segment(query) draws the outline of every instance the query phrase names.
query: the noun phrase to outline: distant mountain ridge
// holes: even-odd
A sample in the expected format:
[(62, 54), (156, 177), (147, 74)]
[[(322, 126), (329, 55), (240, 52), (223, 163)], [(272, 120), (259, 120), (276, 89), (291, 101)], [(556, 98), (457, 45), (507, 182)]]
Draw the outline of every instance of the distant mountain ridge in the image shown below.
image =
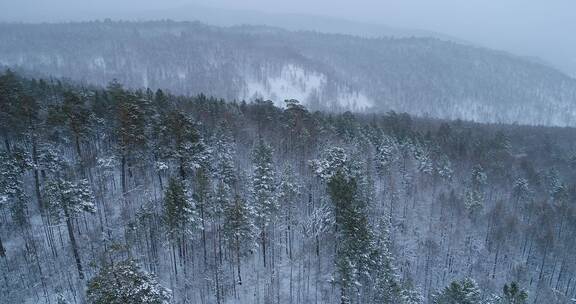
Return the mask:
[(505, 53), (431, 38), (365, 38), (347, 35), (285, 30), (266, 26), (215, 27), (196, 22), (155, 21), (151, 22), (116, 22), (109, 21), (57, 24), (0, 24), (0, 64), (96, 84), (106, 84), (114, 78), (131, 87), (167, 88), (175, 93), (188, 94), (203, 93), (229, 99), (271, 99), (280, 106), (284, 99), (297, 98), (312, 109), (343, 111), (400, 111), (422, 116), (492, 122), (571, 126), (576, 126), (576, 80), (548, 66)]

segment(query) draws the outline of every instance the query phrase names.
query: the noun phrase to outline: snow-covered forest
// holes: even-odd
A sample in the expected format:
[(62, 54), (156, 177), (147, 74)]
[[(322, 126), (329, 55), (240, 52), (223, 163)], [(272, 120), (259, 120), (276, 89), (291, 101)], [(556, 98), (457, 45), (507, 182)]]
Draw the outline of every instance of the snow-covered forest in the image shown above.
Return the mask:
[(350, 111), (406, 112), (412, 115), (491, 122), (539, 125), (576, 126), (576, 80), (540, 62), (494, 50), (431, 38), (363, 38), (355, 36), (301, 31), (297, 32), (264, 26), (249, 26), (217, 27), (195, 22), (153, 21), (142, 22), (99, 21), (55, 24), (0, 24), (0, 65), (19, 69), (36, 77), (40, 75), (62, 77), (103, 86), (115, 78), (129, 88), (147, 88), (169, 90), (175, 94), (196, 95), (201, 93), (230, 101), (239, 100), (271, 99), (279, 106), (283, 106), (283, 100), (295, 98), (311, 110)]
[(573, 128), (537, 127), (418, 118), (395, 112), (383, 114), (324, 113), (309, 110), (296, 99), (285, 100), (282, 109), (267, 99), (250, 103), (222, 100), (201, 95), (179, 96), (160, 90), (132, 90), (115, 81), (105, 87), (84, 85), (55, 79), (33, 79), (8, 71), (0, 74), (0, 303), (343, 303), (437, 303), (569, 303), (576, 295), (576, 135)]

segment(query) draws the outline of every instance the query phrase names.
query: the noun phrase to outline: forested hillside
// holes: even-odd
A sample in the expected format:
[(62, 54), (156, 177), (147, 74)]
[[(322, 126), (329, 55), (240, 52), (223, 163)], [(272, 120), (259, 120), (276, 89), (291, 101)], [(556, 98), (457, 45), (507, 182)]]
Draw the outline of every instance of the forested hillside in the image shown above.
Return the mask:
[(427, 303), (569, 303), (576, 294), (575, 131), (571, 128), (533, 127), (419, 119), (392, 112), (382, 115), (313, 113), (294, 100), (287, 100), (284, 108), (275, 107), (270, 101), (230, 102), (201, 95), (190, 97), (172, 95), (159, 90), (128, 90), (115, 81), (104, 87), (81, 86), (56, 80), (25, 79), (9, 71), (0, 76), (0, 250), (0, 298), (2, 303)]
[(259, 26), (215, 27), (198, 23), (165, 21), (151, 22), (117, 22), (108, 21), (58, 24), (0, 24), (0, 64), (49, 76), (64, 77), (104, 86), (114, 78), (131, 88), (167, 89), (178, 94), (194, 95), (202, 93), (230, 100), (272, 99), (279, 107), (284, 99), (296, 98), (310, 109), (337, 111), (394, 111), (438, 118), (540, 125), (576, 126), (576, 80), (550, 67), (504, 53), (430, 38), (363, 38), (345, 35), (287, 31), (276, 28)]

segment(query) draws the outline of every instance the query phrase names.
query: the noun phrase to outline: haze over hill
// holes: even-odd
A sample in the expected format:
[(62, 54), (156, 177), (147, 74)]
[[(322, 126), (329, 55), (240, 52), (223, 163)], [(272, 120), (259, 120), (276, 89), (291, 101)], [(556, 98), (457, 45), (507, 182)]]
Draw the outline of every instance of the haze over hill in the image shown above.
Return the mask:
[(524, 1), (520, 0), (498, 1), (472, 0), (468, 1), (448, 0), (427, 1), (413, 0), (398, 1), (394, 0), (358, 0), (352, 5), (346, 0), (285, 1), (273, 0), (250, 0), (244, 1), (222, 0), (168, 0), (164, 1), (142, 0), (86, 0), (82, 1), (64, 0), (45, 1), (41, 0), (19, 0), (0, 2), (0, 21), (23, 22), (43, 22), (82, 21), (108, 18), (128, 20), (146, 20), (164, 18), (186, 21), (197, 20), (216, 25), (228, 25), (251, 24), (278, 26), (290, 29), (314, 30), (365, 35), (389, 35), (404, 36), (409, 35), (438, 37), (468, 41), (473, 44), (503, 50), (550, 64), (570, 75), (576, 76), (576, 38), (573, 34), (575, 3), (570, 0), (540, 1)]
[(0, 45), (0, 64), (56, 76), (103, 85), (115, 79), (133, 88), (165, 88), (180, 94), (204, 94), (235, 100), (271, 99), (279, 106), (286, 99), (296, 98), (313, 109), (366, 111), (400, 111), (422, 116), (492, 122), (555, 125), (576, 125), (576, 81), (553, 68), (501, 52), (429, 38), (365, 38), (343, 35), (288, 31), (277, 28), (259, 26), (217, 27), (196, 23), (168, 22), (99, 22), (41, 25), (0, 24), (0, 40), (8, 42)]

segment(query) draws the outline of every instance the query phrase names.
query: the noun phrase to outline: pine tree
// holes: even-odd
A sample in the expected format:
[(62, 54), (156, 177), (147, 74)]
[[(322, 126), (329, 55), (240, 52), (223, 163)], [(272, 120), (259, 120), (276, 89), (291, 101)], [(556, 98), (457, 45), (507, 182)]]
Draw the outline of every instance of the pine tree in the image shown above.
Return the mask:
[(373, 255), (372, 259), (373, 261), (372, 271), (373, 285), (373, 303), (393, 303), (400, 302), (403, 304), (417, 304), (422, 303), (421, 295), (410, 286), (401, 287), (398, 282), (396, 271), (393, 266), (393, 256), (391, 250), (392, 243), (390, 239), (390, 219), (388, 215), (373, 228), (375, 240), (372, 245)]
[(190, 117), (178, 111), (174, 111), (169, 113), (164, 117), (160, 133), (161, 139), (159, 156), (164, 159), (170, 160), (176, 163), (181, 179), (186, 179), (191, 171), (195, 170), (202, 166), (208, 167), (207, 148), (198, 130), (197, 126)]
[(528, 301), (528, 296), (527, 292), (520, 288), (520, 286), (515, 282), (513, 282), (509, 285), (505, 284), (503, 288), (503, 296), (500, 303), (505, 304), (526, 304)]
[(433, 175), (433, 165), (429, 149), (428, 147), (422, 144), (417, 144), (419, 145), (415, 145), (414, 152), (414, 158), (416, 161), (418, 171), (426, 175)]
[(484, 202), (484, 194), (483, 190), (484, 186), (487, 182), (487, 177), (482, 166), (481, 165), (477, 165), (472, 168), (469, 190), (465, 194), (464, 206), (468, 209), (470, 215), (475, 215), (479, 210), (483, 208)]
[(472, 168), (471, 179), (471, 184), (473, 189), (478, 191), (482, 189), (480, 188), (485, 185), (487, 182), (487, 176), (482, 166), (481, 165), (477, 165)]
[(237, 267), (238, 284), (242, 285), (241, 266), (241, 258), (253, 248), (252, 247), (256, 229), (252, 221), (253, 213), (246, 204), (244, 200), (237, 195), (234, 200), (234, 203), (227, 206), (224, 212), (224, 225), (223, 230), (224, 236), (233, 251), (235, 255)]
[(433, 296), (433, 304), (481, 304), (481, 292), (475, 281), (471, 279), (467, 278), (461, 281), (454, 281), (447, 287), (446, 287), (440, 292)]
[(30, 104), (31, 99), (25, 96), (23, 86), (20, 77), (10, 70), (7, 70), (6, 72), (0, 75), (0, 132), (4, 140), (4, 150), (11, 153), (12, 147), (12, 140), (16, 139), (25, 129), (29, 122), (26, 118), (23, 112), (37, 109), (39, 107)]
[(347, 178), (357, 173), (355, 167), (351, 163), (350, 159), (345, 150), (339, 147), (334, 147), (328, 149), (323, 152), (321, 157), (322, 158), (310, 161), (310, 165), (311, 165), (314, 172), (318, 177), (327, 182), (337, 173), (343, 174)]
[(82, 158), (81, 141), (90, 133), (91, 127), (91, 123), (93, 119), (93, 115), (90, 110), (86, 101), (86, 97), (79, 93), (72, 91), (66, 91), (63, 93), (64, 99), (61, 105), (50, 107), (48, 121), (56, 125), (65, 126), (71, 134), (80, 166), (82, 167)]
[(46, 184), (44, 190), (47, 207), (52, 217), (58, 220), (65, 220), (67, 229), (80, 280), (84, 279), (84, 273), (77, 243), (74, 233), (73, 224), (73, 219), (82, 212), (93, 213), (96, 211), (94, 203), (94, 198), (89, 184), (87, 180), (83, 180), (75, 183), (57, 177)]
[(236, 153), (236, 147), (231, 136), (228, 131), (222, 126), (217, 130), (215, 135), (212, 137), (211, 142), (212, 155), (211, 164), (212, 173), (215, 179), (221, 181), (229, 187), (234, 187), (237, 179), (234, 161), (234, 157)]
[(277, 197), (281, 208), (284, 212), (283, 219), (286, 229), (285, 233), (286, 245), (287, 250), (290, 260), (293, 256), (293, 241), (294, 227), (296, 223), (295, 216), (296, 199), (300, 192), (300, 184), (296, 181), (296, 177), (294, 175), (293, 169), (289, 164), (284, 169), (278, 189)]
[(530, 187), (527, 179), (521, 177), (517, 179), (514, 182), (512, 189), (512, 195), (515, 200), (516, 206), (519, 202), (524, 200), (528, 200), (531, 196), (532, 195)]
[(261, 139), (260, 139), (252, 154), (252, 158), (254, 165), (252, 180), (252, 198), (256, 216), (256, 224), (260, 230), (260, 242), (262, 247), (263, 263), (266, 268), (266, 259), (267, 233), (268, 227), (276, 215), (279, 206), (275, 196), (276, 185), (275, 187), (275, 172), (272, 157), (272, 148)]
[(362, 180), (360, 172), (354, 163), (342, 148), (331, 148), (323, 153), (323, 158), (312, 162), (314, 168), (317, 175), (327, 182), (327, 190), (334, 207), (335, 222), (338, 228), (338, 243), (336, 257), (336, 265), (341, 293), (340, 302), (344, 304), (356, 302), (354, 294), (372, 293), (371, 299), (359, 300), (360, 302), (385, 303), (396, 303), (399, 299), (399, 290), (392, 265), (392, 261), (389, 249), (390, 244), (387, 235), (387, 231), (383, 226), (380, 236), (376, 236), (370, 226), (366, 212), (366, 207), (370, 202), (370, 194), (361, 192), (369, 191), (370, 187), (366, 186), (366, 181)]
[[(179, 264), (183, 267), (185, 283), (188, 281), (188, 261), (189, 257), (188, 250), (188, 243), (199, 226), (201, 229), (201, 220), (196, 211), (194, 202), (191, 196), (185, 188), (184, 182), (179, 178), (171, 178), (165, 192), (164, 201), (164, 212), (163, 217), (164, 225), (170, 245), (172, 264), (175, 277), (178, 277)], [(186, 297), (188, 289), (186, 284), (182, 291)]]
[(125, 196), (128, 190), (128, 182), (126, 176), (127, 170), (131, 173), (131, 162), (145, 146), (146, 141), (145, 134), (146, 111), (143, 107), (146, 103), (144, 100), (131, 92), (126, 90), (117, 82), (112, 82), (108, 87), (108, 94), (115, 103), (116, 119), (116, 133), (118, 140), (118, 152), (120, 156), (122, 193)]
[(397, 143), (394, 138), (388, 136), (384, 136), (380, 144), (376, 148), (376, 157), (375, 161), (378, 172), (382, 175), (389, 172), (394, 162), (398, 160), (398, 148)]
[(97, 276), (90, 280), (88, 284), (87, 296), (89, 304), (169, 304), (170, 294), (168, 290), (157, 283), (154, 277), (145, 272), (141, 271), (133, 260), (126, 260), (121, 262), (107, 265), (101, 269)]
[(450, 159), (445, 155), (441, 155), (439, 159), (436, 164), (435, 171), (438, 176), (439, 177), (443, 180), (447, 181), (451, 180), (454, 174), (454, 173)]
[(195, 189), (193, 197), (196, 203), (196, 206), (199, 212), (200, 219), (201, 223), (202, 237), (203, 253), (203, 258), (206, 266), (207, 260), (207, 252), (206, 229), (206, 219), (208, 215), (208, 206), (212, 196), (211, 189), (211, 182), (206, 169), (202, 167), (197, 170), (196, 174), (195, 183)]
[(357, 184), (354, 177), (348, 177), (338, 170), (330, 179), (327, 185), (329, 194), (335, 207), (335, 211), (336, 223), (340, 230), (336, 264), (338, 270), (341, 295), (341, 304), (352, 303), (353, 299), (354, 289), (362, 285), (361, 281), (366, 274), (370, 271), (372, 261), (370, 260), (371, 248), (371, 237), (366, 216), (356, 200), (357, 190)]
[(567, 187), (559, 175), (559, 173), (556, 168), (551, 168), (547, 174), (549, 193), (552, 201), (558, 204), (562, 204), (566, 200), (567, 192)]
[(25, 192), (24, 188), (23, 177), (26, 171), (32, 167), (28, 155), (19, 149), (13, 148), (12, 152), (0, 151), (0, 200), (6, 202), (10, 202), (10, 208), (14, 222), (21, 226), (26, 225), (28, 221), (27, 217), (28, 203), (28, 197)]
[(178, 179), (172, 178), (169, 183), (165, 193), (164, 202), (164, 220), (169, 238), (174, 241), (181, 240), (183, 237), (192, 235), (195, 230), (200, 225), (193, 200), (189, 196), (182, 181)]
[(424, 303), (424, 299), (420, 293), (412, 288), (413, 287), (410, 287), (402, 289), (401, 294), (401, 303), (404, 304), (420, 304)]

